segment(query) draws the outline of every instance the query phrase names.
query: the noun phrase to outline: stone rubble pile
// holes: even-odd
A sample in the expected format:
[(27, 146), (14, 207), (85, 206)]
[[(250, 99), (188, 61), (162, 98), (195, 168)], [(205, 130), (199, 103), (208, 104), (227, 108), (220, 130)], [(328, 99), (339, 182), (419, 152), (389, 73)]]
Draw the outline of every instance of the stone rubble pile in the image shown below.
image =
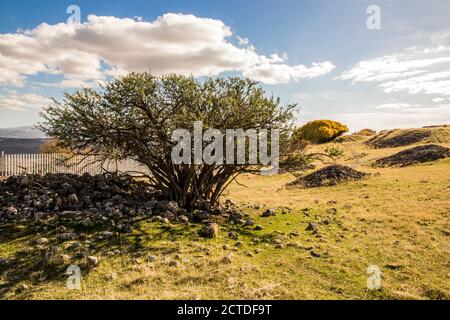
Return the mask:
[(13, 222), (32, 222), (36, 231), (44, 231), (61, 225), (76, 228), (103, 227), (113, 231), (126, 233), (131, 231), (131, 226), (133, 222), (145, 219), (149, 219), (163, 223), (176, 223), (203, 222), (207, 224), (221, 220), (228, 219), (234, 223), (246, 223), (244, 216), (236, 211), (234, 202), (227, 201), (219, 208), (204, 204), (204, 210), (195, 210), (189, 213), (185, 208), (180, 208), (176, 202), (162, 199), (146, 182), (137, 180), (127, 175), (105, 174), (93, 176), (89, 174), (80, 175), (68, 174), (48, 174), (44, 175), (29, 175), (13, 176), (0, 182), (0, 226)]

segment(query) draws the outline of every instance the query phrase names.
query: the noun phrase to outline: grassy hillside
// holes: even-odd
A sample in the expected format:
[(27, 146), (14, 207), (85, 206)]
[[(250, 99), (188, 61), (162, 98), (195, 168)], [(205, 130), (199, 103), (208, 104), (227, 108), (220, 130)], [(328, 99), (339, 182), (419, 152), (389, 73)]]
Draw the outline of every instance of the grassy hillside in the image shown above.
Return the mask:
[[(157, 222), (144, 222), (129, 235), (102, 240), (91, 239), (79, 241), (77, 245), (71, 242), (36, 245), (33, 241), (41, 237), (52, 239), (57, 231), (49, 229), (48, 234), (32, 235), (21, 225), (0, 232), (0, 258), (15, 257), (13, 266), (0, 266), (0, 298), (7, 299), (282, 299), (449, 299), (450, 285), (448, 278), (449, 263), (450, 159), (401, 168), (372, 168), (373, 160), (390, 155), (409, 147), (375, 149), (363, 142), (369, 138), (337, 145), (346, 151), (341, 163), (372, 174), (368, 179), (329, 187), (302, 189), (284, 187), (295, 178), (288, 174), (269, 177), (255, 176), (243, 176), (231, 186), (224, 198), (233, 200), (264, 229), (257, 231), (252, 227), (221, 225), (219, 237), (214, 239), (204, 239), (196, 235), (200, 225), (170, 225)], [(81, 290), (67, 290), (64, 273), (69, 264), (78, 264), (81, 268), (83, 277)], [(372, 291), (367, 289), (367, 268), (371, 265), (379, 266), (382, 273), (382, 290)], [(62, 258), (45, 267), (35, 267), (51, 245), (57, 245)], [(99, 266), (92, 268), (88, 267), (84, 258), (85, 253), (99, 257)], [(263, 218), (259, 215), (267, 208), (276, 208), (277, 216)], [(310, 222), (314, 222), (319, 230), (316, 234), (305, 230)], [(327, 148), (326, 144), (314, 148)]]

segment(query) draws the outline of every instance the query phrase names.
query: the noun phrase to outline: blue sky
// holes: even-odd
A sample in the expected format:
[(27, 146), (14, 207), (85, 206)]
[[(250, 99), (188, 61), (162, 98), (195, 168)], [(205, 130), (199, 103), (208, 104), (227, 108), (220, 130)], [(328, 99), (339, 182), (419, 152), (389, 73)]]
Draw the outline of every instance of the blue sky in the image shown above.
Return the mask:
[[(261, 81), (267, 91), (281, 97), (286, 102), (299, 103), (298, 123), (321, 118), (329, 118), (345, 122), (353, 130), (369, 127), (376, 129), (418, 126), (450, 122), (450, 0), (415, 0), (267, 1), (71, 1), (50, 1), (19, 1), (3, 3), (0, 13), (0, 127), (31, 125), (39, 121), (39, 111), (47, 102), (47, 97), (61, 98), (61, 91), (72, 91), (82, 86), (91, 86), (129, 71), (150, 69), (156, 73), (177, 72), (205, 76), (243, 75)], [(369, 30), (365, 24), (370, 15), (365, 10), (375, 4), (380, 10), (381, 29)], [(74, 27), (66, 23), (68, 16), (66, 10), (69, 5), (77, 5), (81, 11), (81, 22)]]

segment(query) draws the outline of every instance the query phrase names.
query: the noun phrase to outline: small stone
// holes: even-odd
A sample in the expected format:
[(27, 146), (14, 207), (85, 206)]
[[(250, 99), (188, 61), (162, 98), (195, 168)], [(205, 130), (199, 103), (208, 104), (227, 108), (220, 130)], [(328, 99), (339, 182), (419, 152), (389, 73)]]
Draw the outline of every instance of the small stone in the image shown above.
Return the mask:
[(394, 263), (389, 263), (391, 264), (387, 264), (384, 266), (388, 269), (393, 270), (399, 270), (403, 268), (404, 267), (400, 264)]
[(261, 215), (261, 217), (266, 217), (275, 216), (276, 214), (275, 210), (273, 209), (268, 209), (264, 211)]
[(71, 243), (68, 243), (68, 245), (67, 249), (71, 250), (75, 250), (81, 247), (81, 243), (77, 241), (75, 241)]
[(163, 222), (165, 224), (169, 224), (170, 222), (171, 221), (167, 218), (162, 218), (161, 222)]
[(228, 250), (229, 248), (230, 247), (226, 244), (225, 244), (222, 246), (223, 250)]
[(263, 226), (261, 225), (256, 225), (254, 229), (254, 230), (259, 231), (263, 229)]
[(67, 199), (70, 203), (77, 203), (79, 202), (78, 198), (76, 194), (70, 194)]
[(61, 254), (60, 257), (62, 262), (64, 263), (68, 263), (70, 261), (71, 257), (69, 255), (65, 254)]
[(0, 266), (7, 266), (11, 264), (11, 261), (8, 259), (4, 258), (0, 258)]
[(95, 256), (87, 256), (86, 261), (86, 262), (89, 268), (90, 267), (94, 267), (98, 265), (99, 263), (99, 259)]
[(74, 240), (78, 238), (77, 234), (73, 233), (61, 233), (63, 234), (59, 234), (57, 237), (59, 241), (65, 241)]
[(278, 243), (273, 246), (277, 249), (282, 249), (283, 248), (283, 244)]
[(257, 248), (253, 250), (255, 251), (254, 252), (257, 254), (261, 253), (263, 251), (261, 249)]
[(116, 272), (112, 272), (106, 276), (107, 280), (115, 280), (118, 276)]
[(214, 238), (218, 236), (219, 232), (219, 225), (216, 223), (210, 223), (207, 225), (203, 226), (203, 228), (199, 231), (200, 236), (207, 238)]
[(234, 232), (229, 231), (231, 232), (228, 233), (228, 237), (231, 239), (237, 240), (238, 238), (238, 234)]
[(49, 243), (49, 240), (46, 238), (43, 237), (38, 239), (37, 238), (36, 243), (38, 245), (44, 245)]
[(231, 264), (232, 262), (231, 255), (229, 254), (227, 255), (225, 255), (221, 260), (222, 263), (225, 264)]
[(187, 223), (189, 222), (189, 218), (187, 216), (183, 215), (182, 215), (178, 217), (178, 220), (183, 223)]
[(158, 215), (154, 216), (151, 218), (151, 221), (156, 222), (160, 222), (164, 219), (160, 216)]
[(109, 238), (113, 237), (113, 232), (109, 231), (103, 231), (98, 234), (104, 238)]
[(10, 216), (15, 215), (17, 215), (18, 211), (15, 207), (12, 206), (7, 208), (5, 213)]
[(180, 265), (179, 261), (176, 260), (172, 260), (169, 262), (169, 266), (174, 267), (178, 267)]
[(246, 226), (253, 226), (255, 223), (256, 222), (252, 219), (247, 219), (244, 224)]
[(243, 252), (245, 253), (244, 254), (247, 256), (252, 257), (253, 255), (253, 253), (247, 250)]
[(308, 231), (313, 231), (313, 233), (317, 233), (318, 232), (318, 228), (316, 224), (313, 222), (309, 222), (308, 225), (305, 230)]
[(243, 246), (243, 243), (239, 241), (235, 243), (235, 247), (239, 247)]
[(153, 255), (149, 255), (147, 258), (147, 261), (150, 262), (155, 262), (157, 260), (157, 256)]
[(166, 206), (166, 210), (167, 210), (173, 213), (177, 213), (180, 209), (177, 202), (173, 201), (169, 201)]
[(320, 257), (321, 255), (317, 252), (313, 250), (311, 250), (310, 253), (311, 256), (314, 257)]

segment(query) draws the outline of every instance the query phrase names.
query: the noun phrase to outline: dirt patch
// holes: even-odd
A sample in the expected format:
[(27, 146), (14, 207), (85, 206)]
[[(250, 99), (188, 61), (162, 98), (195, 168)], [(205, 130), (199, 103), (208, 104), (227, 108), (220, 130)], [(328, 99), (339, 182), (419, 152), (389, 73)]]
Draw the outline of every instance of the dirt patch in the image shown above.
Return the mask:
[(352, 181), (361, 180), (369, 176), (369, 174), (355, 170), (349, 167), (340, 165), (330, 165), (298, 179), (286, 185), (289, 187), (299, 187), (310, 188), (317, 187), (332, 186), (348, 181)]
[(379, 159), (375, 161), (374, 166), (379, 167), (397, 166), (402, 167), (411, 165), (421, 163), (429, 162), (448, 157), (450, 157), (450, 149), (442, 146), (431, 144), (427, 144), (402, 151), (393, 155)]

